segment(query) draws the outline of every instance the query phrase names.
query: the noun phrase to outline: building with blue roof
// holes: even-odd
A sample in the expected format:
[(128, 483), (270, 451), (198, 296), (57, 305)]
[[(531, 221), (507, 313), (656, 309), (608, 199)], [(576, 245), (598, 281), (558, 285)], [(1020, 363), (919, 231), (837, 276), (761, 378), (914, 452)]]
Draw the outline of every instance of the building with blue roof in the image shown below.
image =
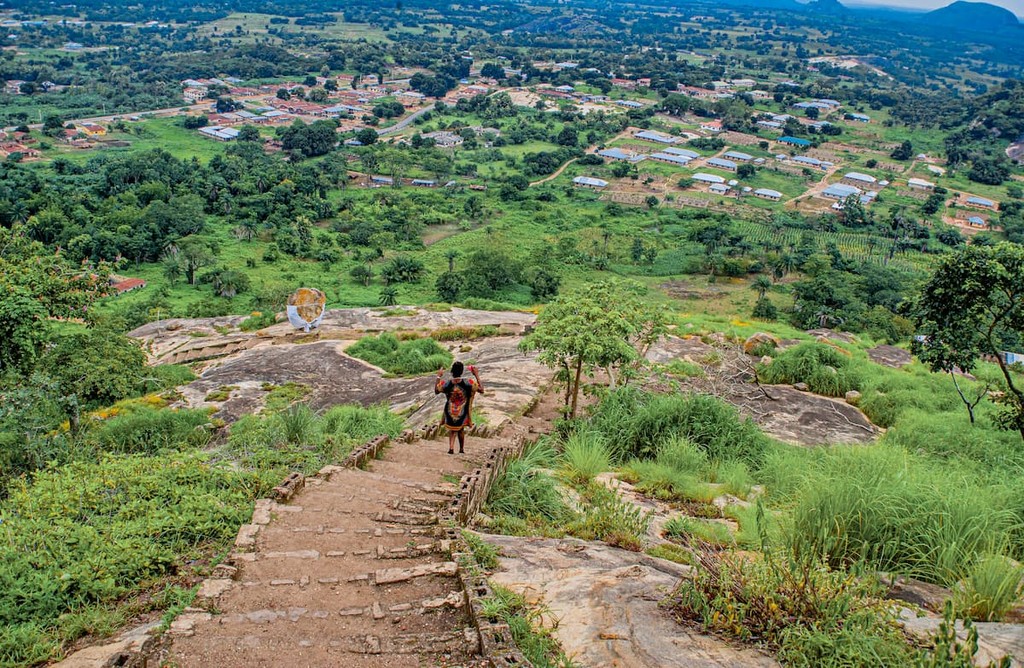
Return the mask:
[(812, 142), (810, 140), (789, 136), (781, 136), (778, 141), (782, 143), (800, 147), (808, 147), (812, 145)]

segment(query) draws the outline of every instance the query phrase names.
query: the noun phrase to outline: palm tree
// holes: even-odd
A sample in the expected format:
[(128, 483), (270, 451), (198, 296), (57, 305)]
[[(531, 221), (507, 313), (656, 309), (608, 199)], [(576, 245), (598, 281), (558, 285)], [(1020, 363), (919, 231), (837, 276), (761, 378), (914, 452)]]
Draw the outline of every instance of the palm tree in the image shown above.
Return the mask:
[(448, 262), (448, 272), (453, 274), (454, 270), (454, 265), (455, 261), (461, 254), (458, 250), (454, 249), (450, 249), (445, 252), (445, 257)]
[(397, 305), (397, 296), (398, 292), (396, 287), (390, 286), (386, 286), (381, 289), (379, 299), (379, 306), (389, 307)]
[(750, 288), (758, 293), (758, 299), (764, 299), (766, 294), (772, 288), (772, 282), (766, 275), (759, 275), (753, 282), (750, 287)]

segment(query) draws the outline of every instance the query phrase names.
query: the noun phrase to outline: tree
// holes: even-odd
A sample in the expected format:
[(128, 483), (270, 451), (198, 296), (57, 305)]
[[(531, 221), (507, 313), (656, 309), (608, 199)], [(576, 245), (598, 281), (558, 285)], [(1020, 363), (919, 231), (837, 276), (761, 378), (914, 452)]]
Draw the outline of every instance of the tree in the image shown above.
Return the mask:
[(591, 376), (598, 368), (606, 371), (614, 388), (621, 372), (633, 369), (643, 363), (647, 349), (666, 332), (664, 311), (644, 298), (644, 288), (636, 284), (603, 282), (589, 285), (557, 298), (540, 313), (535, 330), (520, 342), (520, 350), (538, 351), (541, 362), (557, 370), (562, 381), (567, 384), (564, 399), (569, 417), (576, 417), (580, 384), (584, 375)]
[(276, 91), (276, 98), (287, 101), (291, 99), (291, 93), (287, 89), (281, 88)]
[(913, 149), (912, 144), (909, 140), (905, 140), (895, 149), (894, 149), (890, 155), (894, 159), (904, 161), (910, 159), (913, 154)]
[(198, 237), (190, 236), (184, 238), (177, 242), (170, 253), (180, 259), (189, 285), (196, 285), (196, 279), (198, 270), (213, 263), (215, 258), (212, 246), (209, 242)]
[(351, 277), (365, 286), (369, 286), (369, 285), (373, 278), (374, 274), (371, 266), (359, 264), (352, 268), (350, 272)]
[(60, 394), (65, 397), (76, 397), (72, 404), (88, 407), (105, 406), (134, 395), (141, 389), (146, 375), (146, 355), (138, 342), (121, 334), (103, 329), (95, 329), (87, 332), (68, 335), (60, 338), (46, 355), (41, 365), (47, 375), (57, 382)]
[(381, 289), (378, 302), (380, 306), (389, 307), (396, 305), (398, 292), (396, 287), (391, 286), (386, 286)]
[(504, 68), (494, 63), (486, 63), (481, 70), (481, 76), (485, 78), (502, 79), (505, 77)]
[[(994, 358), (1003, 376), (1004, 392), (1000, 401), (1005, 406), (999, 422), (1005, 427), (1018, 431), (1024, 440), (1024, 393), (1015, 380), (1004, 351), (1020, 342), (1024, 329), (1024, 247), (1011, 243), (1001, 243), (991, 246), (967, 246), (944, 256), (921, 291), (913, 309), (920, 339), (915, 340), (914, 348), (919, 357), (935, 371), (971, 373), (981, 356)], [(961, 398), (968, 407), (971, 403), (961, 394)]]
[(462, 273), (466, 292), (471, 296), (487, 298), (491, 298), (497, 293), (515, 285), (522, 279), (522, 267), (520, 263), (500, 249), (493, 247), (487, 247), (476, 251), (469, 255), (466, 261), (466, 267)]
[(778, 317), (778, 311), (774, 304), (766, 296), (762, 295), (757, 300), (754, 308), (752, 312), (752, 317), (764, 320), (776, 320)]
[(252, 125), (246, 125), (239, 129), (239, 133), (236, 140), (243, 141), (251, 141), (253, 142), (260, 141), (261, 136), (258, 128)]
[(379, 136), (375, 130), (371, 128), (364, 128), (355, 133), (354, 138), (362, 144), (368, 146), (376, 143)]
[(572, 147), (578, 146), (578, 136), (576, 130), (566, 124), (556, 137), (556, 143), (563, 146)]
[(386, 284), (399, 283), (414, 283), (420, 280), (424, 271), (424, 266), (422, 262), (414, 258), (403, 255), (397, 255), (389, 263), (382, 268), (381, 273), (381, 277)]
[(772, 282), (766, 275), (759, 275), (753, 282), (750, 287), (757, 292), (759, 300), (764, 299), (768, 291), (770, 291), (772, 287)]
[(538, 301), (545, 301), (557, 296), (561, 283), (561, 277), (542, 268), (537, 268), (529, 272), (527, 283), (531, 289), (531, 296)]
[(743, 179), (748, 179), (754, 177), (756, 173), (756, 169), (753, 165), (749, 164), (743, 164), (738, 166), (737, 170), (737, 174), (738, 178)]
[(463, 288), (464, 280), (462, 276), (452, 271), (448, 271), (440, 275), (435, 284), (435, 288), (441, 301), (448, 303), (454, 303), (459, 297)]

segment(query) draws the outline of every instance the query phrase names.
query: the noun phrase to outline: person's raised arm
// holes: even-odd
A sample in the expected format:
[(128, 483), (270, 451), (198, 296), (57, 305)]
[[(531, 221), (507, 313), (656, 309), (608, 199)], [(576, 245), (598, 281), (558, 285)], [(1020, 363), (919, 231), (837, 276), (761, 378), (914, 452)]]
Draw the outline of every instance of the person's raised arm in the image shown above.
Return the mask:
[(484, 394), (484, 389), (477, 369), (474, 364), (468, 367), (477, 382), (477, 391)]
[(444, 383), (443, 381), (444, 369), (443, 367), (438, 370), (435, 384), (434, 388), (435, 394), (440, 394), (443, 390)]

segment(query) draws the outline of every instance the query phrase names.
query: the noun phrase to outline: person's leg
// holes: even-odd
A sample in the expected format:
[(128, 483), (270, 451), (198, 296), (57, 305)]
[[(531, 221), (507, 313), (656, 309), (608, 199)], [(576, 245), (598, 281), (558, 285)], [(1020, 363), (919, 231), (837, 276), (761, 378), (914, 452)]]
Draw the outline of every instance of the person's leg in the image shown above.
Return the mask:
[(457, 432), (449, 430), (448, 434), (449, 438), (449, 445), (448, 454), (454, 454), (454, 444), (457, 433), (461, 434), (461, 432)]
[(459, 450), (460, 453), (464, 453), (465, 439), (465, 433), (463, 429), (458, 432)]

